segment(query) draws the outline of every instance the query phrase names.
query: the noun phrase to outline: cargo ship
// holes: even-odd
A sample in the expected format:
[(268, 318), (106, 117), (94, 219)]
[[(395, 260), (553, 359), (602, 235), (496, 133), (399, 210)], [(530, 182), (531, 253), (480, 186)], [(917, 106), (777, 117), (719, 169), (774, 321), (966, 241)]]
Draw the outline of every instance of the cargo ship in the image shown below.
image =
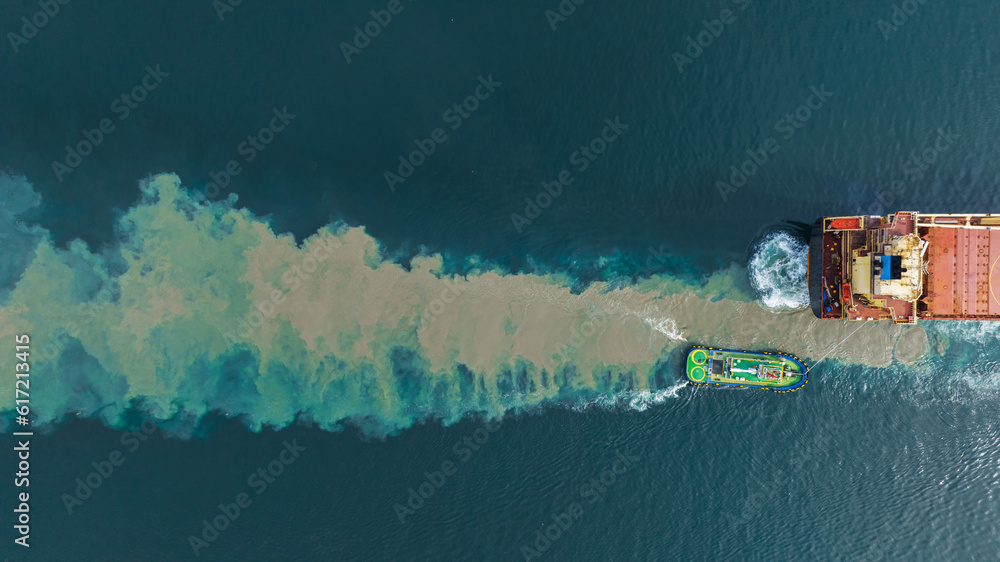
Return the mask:
[(916, 212), (898, 212), (888, 216), (857, 216), (823, 217), (813, 227), (809, 253), (809, 283), (811, 306), (817, 317), (824, 319), (863, 320), (890, 320), (898, 324), (915, 324), (918, 319), (979, 320), (1000, 320), (1000, 214), (924, 214)]
[(808, 370), (805, 364), (795, 356), (781, 353), (742, 351), (695, 346), (687, 353), (686, 368), (686, 377), (691, 383), (706, 385), (768, 388), (777, 392), (790, 392), (798, 389), (806, 384)]

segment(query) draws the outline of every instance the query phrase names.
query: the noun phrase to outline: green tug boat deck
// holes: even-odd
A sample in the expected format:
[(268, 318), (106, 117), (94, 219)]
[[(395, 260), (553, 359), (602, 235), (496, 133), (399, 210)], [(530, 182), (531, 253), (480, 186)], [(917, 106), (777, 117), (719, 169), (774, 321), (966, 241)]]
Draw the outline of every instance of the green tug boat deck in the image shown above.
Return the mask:
[(787, 392), (795, 390), (806, 384), (808, 370), (805, 364), (793, 355), (780, 353), (743, 351), (711, 348), (696, 346), (688, 352), (686, 363), (686, 376), (691, 383), (707, 385), (768, 388), (777, 392)]

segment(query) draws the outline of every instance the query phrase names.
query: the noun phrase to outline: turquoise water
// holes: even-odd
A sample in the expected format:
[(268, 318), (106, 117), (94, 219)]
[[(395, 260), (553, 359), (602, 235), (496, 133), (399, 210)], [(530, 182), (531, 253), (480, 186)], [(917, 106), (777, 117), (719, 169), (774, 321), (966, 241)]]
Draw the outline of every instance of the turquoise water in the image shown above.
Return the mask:
[[(382, 7), (359, 2), (291, 8), (244, 3), (219, 18), (209, 2), (137, 7), (68, 4), (26, 43), (10, 47), (0, 64), (11, 85), (0, 91), (0, 340), (29, 332), (33, 348), (32, 551), (0, 547), (12, 559), (221, 559), (426, 560), (535, 558), (611, 560), (824, 559), (992, 559), (997, 551), (1000, 468), (998, 326), (967, 323), (927, 324), (915, 328), (818, 322), (806, 308), (804, 226), (824, 214), (904, 210), (998, 212), (996, 31), (995, 4), (926, 2), (903, 19), (891, 4), (782, 6), (735, 0), (715, 6), (582, 4), (553, 30), (542, 5), (407, 4), (348, 64), (340, 47)], [(808, 387), (792, 395), (690, 388), (678, 382), (683, 352), (694, 344), (787, 350), (816, 365)], [(206, 546), (194, 548), (190, 538), (244, 491), (253, 502)], [(439, 129), (447, 135), (402, 184), (389, 188), (384, 177)], [(106, 117), (115, 126), (69, 173), (57, 165)], [(125, 117), (114, 102), (159, 65), (166, 74)], [(116, 450), (125, 460), (83, 500), (75, 489)], [(18, 1), (0, 6), (0, 19), (15, 33), (38, 5)], [(281, 473), (265, 486), (250, 476), (277, 460)], [(3, 448), (14, 447), (12, 411), (5, 405)], [(152, 430), (146, 440), (122, 435), (145, 421)], [(484, 82), (474, 110), (454, 110)], [(280, 454), (293, 441), (306, 448), (290, 462)], [(266, 147), (243, 142), (269, 126)], [(0, 494), (4, 507), (15, 501), (8, 486)]]

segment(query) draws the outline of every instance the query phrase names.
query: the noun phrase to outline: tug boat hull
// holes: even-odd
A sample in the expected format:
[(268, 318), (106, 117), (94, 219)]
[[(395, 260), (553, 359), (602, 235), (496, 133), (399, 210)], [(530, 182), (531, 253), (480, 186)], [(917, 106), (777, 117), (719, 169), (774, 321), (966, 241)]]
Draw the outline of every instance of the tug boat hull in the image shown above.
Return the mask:
[(804, 362), (793, 355), (773, 352), (759, 352), (723, 349), (695, 346), (688, 352), (686, 360), (686, 377), (689, 382), (703, 385), (765, 388), (778, 392), (790, 392), (800, 388), (806, 384), (808, 369)]

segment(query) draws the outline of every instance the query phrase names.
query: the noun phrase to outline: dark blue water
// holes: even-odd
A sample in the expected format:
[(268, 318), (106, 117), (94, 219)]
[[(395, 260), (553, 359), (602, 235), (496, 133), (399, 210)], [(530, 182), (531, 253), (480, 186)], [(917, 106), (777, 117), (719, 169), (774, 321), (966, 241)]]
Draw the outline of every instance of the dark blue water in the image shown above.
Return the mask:
[[(820, 215), (901, 210), (999, 212), (997, 138), (1000, 82), (995, 25), (1000, 9), (990, 2), (929, 0), (890, 29), (895, 4), (831, 2), (775, 6), (752, 0), (715, 4), (586, 2), (553, 31), (543, 12), (558, 5), (521, 2), (476, 6), (456, 2), (410, 3), (348, 64), (339, 47), (385, 3), (242, 4), (219, 19), (210, 2), (67, 4), (24, 45), (0, 44), (0, 166), (8, 176), (25, 176), (42, 200), (17, 219), (47, 229), (59, 249), (80, 237), (95, 254), (124, 238), (114, 219), (137, 205), (139, 180), (168, 171), (199, 192), (234, 158), (243, 169), (213, 200), (239, 195), (236, 203), (302, 240), (335, 220), (365, 228), (391, 260), (438, 251), (457, 270), (475, 256), (503, 271), (560, 272), (579, 288), (598, 278), (623, 283), (658, 272), (695, 283), (735, 262), (741, 268), (754, 237), (782, 220), (810, 223)], [(914, 365), (858, 366), (867, 360), (825, 362), (806, 389), (793, 395), (682, 389), (652, 404), (583, 407), (580, 400), (511, 412), (472, 450), (482, 420), (473, 415), (447, 427), (433, 419), (381, 436), (377, 411), (329, 432), (303, 422), (260, 432), (239, 405), (197, 421), (178, 414), (130, 451), (119, 428), (73, 416), (74, 406), (91, 418), (108, 391), (77, 375), (81, 355), (33, 382), (40, 401), (66, 403), (65, 419), (32, 438), (31, 549), (12, 544), (13, 487), (0, 487), (5, 526), (0, 553), (13, 560), (180, 560), (195, 556), (189, 538), (243, 492), (252, 502), (198, 557), (223, 560), (484, 560), (524, 558), (576, 502), (570, 525), (539, 555), (552, 560), (881, 560), (993, 560), (1000, 546), (997, 330), (928, 327), (931, 351)], [(404, 183), (389, 190), (383, 174), (438, 126), (449, 136)], [(51, 166), (106, 117), (116, 128), (61, 182)], [(511, 218), (566, 168), (575, 181), (520, 233)], [(122, 121), (111, 104), (158, 64), (169, 75)], [(125, 460), (70, 514), (63, 498), (117, 449)], [(239, 145), (283, 107), (296, 117), (249, 163)], [(442, 115), (490, 75), (501, 85), (454, 131)], [(725, 9), (735, 18), (680, 72), (673, 56)], [(581, 172), (571, 156), (616, 117), (629, 127)], [(3, 305), (32, 255), (5, 229)], [(248, 476), (278, 459), (286, 441), (306, 447), (263, 490), (248, 483)], [(718, 184), (764, 146), (773, 147), (744, 184), (722, 197)], [(38, 4), (16, 1), (0, 5), (0, 29), (15, 34)], [(397, 507), (426, 481), (442, 484), (401, 523)], [(2, 440), (1, 471), (16, 472), (10, 428)], [(234, 395), (242, 380), (233, 375), (204, 394)], [(593, 485), (621, 454), (630, 460), (626, 470)], [(751, 291), (747, 275), (739, 269), (730, 284)], [(2, 191), (6, 212), (18, 204), (11, 191)], [(669, 255), (647, 267), (651, 247)], [(455, 474), (426, 476), (451, 461)], [(669, 390), (674, 381), (660, 375), (656, 387)], [(132, 424), (145, 419), (139, 403)]]

